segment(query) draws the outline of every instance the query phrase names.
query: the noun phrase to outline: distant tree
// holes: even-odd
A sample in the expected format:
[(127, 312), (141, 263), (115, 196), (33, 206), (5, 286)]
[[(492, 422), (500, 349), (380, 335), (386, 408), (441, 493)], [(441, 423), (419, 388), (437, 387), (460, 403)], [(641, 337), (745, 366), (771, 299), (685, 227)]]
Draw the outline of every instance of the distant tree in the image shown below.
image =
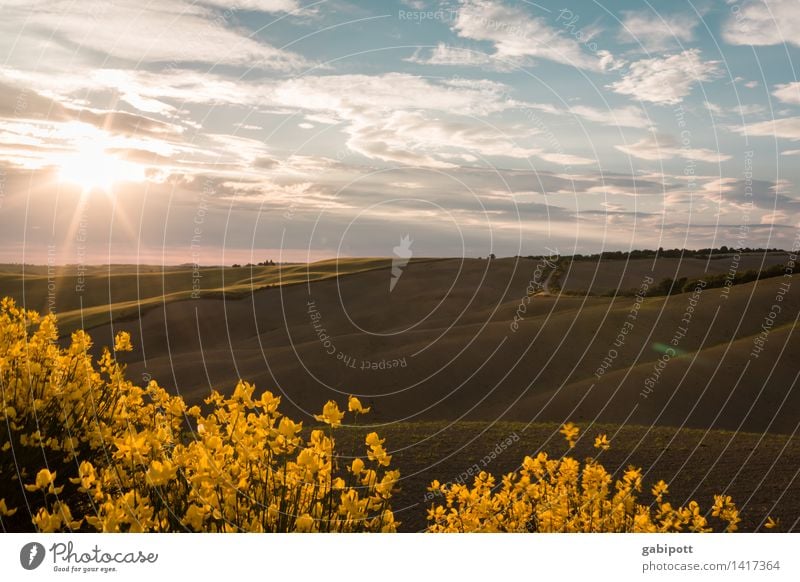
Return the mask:
[(488, 258), (489, 258), (490, 261), (495, 260), (496, 257), (494, 253), (491, 253)]
[(663, 278), (658, 284), (655, 288), (655, 295), (669, 295), (671, 292), (674, 285), (674, 280), (671, 278)]
[(232, 268), (240, 268), (241, 266), (240, 264), (234, 263), (232, 266)]

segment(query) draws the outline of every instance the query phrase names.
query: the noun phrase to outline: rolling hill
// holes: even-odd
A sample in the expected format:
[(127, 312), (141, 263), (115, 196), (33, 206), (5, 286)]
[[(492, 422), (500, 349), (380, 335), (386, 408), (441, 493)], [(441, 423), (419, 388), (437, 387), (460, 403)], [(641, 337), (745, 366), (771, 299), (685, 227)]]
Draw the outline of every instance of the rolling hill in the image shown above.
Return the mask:
[[(283, 394), (285, 402), (306, 415), (317, 410), (321, 402), (353, 393), (362, 396), (373, 409), (372, 420), (378, 424), (425, 420), (591, 421), (754, 431), (793, 432), (800, 401), (795, 387), (799, 344), (793, 326), (800, 309), (797, 276), (779, 277), (723, 289), (710, 289), (662, 297), (582, 297), (541, 294), (527, 296), (537, 260), (509, 259), (486, 261), (454, 259), (411, 263), (391, 293), (389, 264), (342, 277), (264, 289), (227, 299), (216, 297), (161, 303), (137, 320), (103, 325), (90, 330), (98, 344), (108, 344), (117, 329), (130, 330), (137, 350), (124, 356), (134, 377), (151, 376), (193, 401), (199, 401), (213, 388), (229, 391), (240, 377)], [(781, 307), (759, 355), (751, 355), (755, 341), (779, 295)]]

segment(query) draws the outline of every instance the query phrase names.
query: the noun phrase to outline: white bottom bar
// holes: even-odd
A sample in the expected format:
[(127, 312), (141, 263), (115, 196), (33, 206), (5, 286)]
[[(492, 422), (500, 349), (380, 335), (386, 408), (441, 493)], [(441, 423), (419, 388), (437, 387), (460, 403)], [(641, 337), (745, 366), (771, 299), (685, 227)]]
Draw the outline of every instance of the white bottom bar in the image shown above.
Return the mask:
[[(259, 580), (392, 581), (424, 579), (463, 580), (524, 578), (577, 580), (582, 576), (619, 581), (656, 579), (681, 580), (800, 580), (797, 535), (787, 534), (389, 534), (378, 535), (338, 534), (6, 534), (0, 536), (0, 566), (4, 580), (74, 580), (87, 578), (118, 581), (165, 580), (250, 580), (255, 575)], [(31, 551), (31, 543), (42, 545)]]

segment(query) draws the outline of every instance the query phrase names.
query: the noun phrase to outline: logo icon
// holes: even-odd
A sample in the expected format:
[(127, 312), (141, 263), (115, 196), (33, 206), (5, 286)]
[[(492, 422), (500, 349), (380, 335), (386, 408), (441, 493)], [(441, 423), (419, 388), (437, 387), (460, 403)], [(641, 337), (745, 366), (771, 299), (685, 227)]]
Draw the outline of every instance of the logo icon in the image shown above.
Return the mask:
[(43, 545), (37, 542), (29, 542), (23, 546), (20, 552), (20, 562), (23, 568), (27, 570), (33, 570), (39, 567), (45, 559), (45, 549)]
[(413, 255), (413, 252), (410, 247), (413, 242), (408, 235), (402, 237), (398, 246), (393, 247), (393, 255), (391, 269), (391, 275), (389, 287), (389, 291), (392, 292), (402, 274), (404, 269)]

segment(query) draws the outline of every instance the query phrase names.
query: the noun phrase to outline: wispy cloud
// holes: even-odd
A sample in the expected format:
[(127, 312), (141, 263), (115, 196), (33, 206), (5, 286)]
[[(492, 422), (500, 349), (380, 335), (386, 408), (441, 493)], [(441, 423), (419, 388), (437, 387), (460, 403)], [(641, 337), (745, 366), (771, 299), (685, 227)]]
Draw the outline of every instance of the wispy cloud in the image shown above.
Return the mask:
[(293, 2), (277, 1), (240, 0), (231, 4), (218, 1), (208, 2), (192, 2), (188, 0), (167, 0), (144, 4), (135, 0), (120, 0), (113, 2), (102, 0), (85, 0), (81, 2), (62, 0), (34, 0), (25, 3), (14, 0), (11, 6), (5, 5), (0, 29), (8, 36), (24, 26), (48, 32), (54, 41), (75, 50), (124, 59), (134, 64), (151, 63), (204, 63), (214, 65), (231, 65), (272, 70), (294, 70), (308, 66), (307, 60), (295, 53), (272, 46), (236, 24), (236, 10), (256, 8), (272, 12), (296, 7)]
[(492, 44), (497, 57), (505, 59), (516, 59), (527, 57), (552, 61), (583, 69), (602, 71), (608, 68), (611, 64), (609, 51), (599, 51), (595, 54), (585, 48), (580, 40), (555, 27), (540, 16), (535, 16), (530, 12), (538, 9), (532, 4), (525, 7), (531, 10), (525, 10), (517, 6), (512, 6), (498, 0), (462, 0), (453, 27), (460, 37), (480, 41), (486, 41)]
[(751, 0), (746, 2), (727, 18), (722, 28), (722, 37), (725, 42), (734, 45), (743, 45), (764, 46), (788, 43), (800, 46), (800, 4), (794, 0)]
[(794, 82), (790, 83), (776, 85), (773, 95), (781, 102), (793, 105), (800, 105), (800, 82)]
[(610, 84), (610, 88), (617, 93), (630, 96), (638, 100), (661, 104), (677, 104), (690, 94), (694, 85), (712, 79), (719, 71), (719, 63), (715, 61), (703, 61), (699, 49), (690, 49), (677, 54), (661, 58), (644, 59), (632, 63), (622, 80)]
[(670, 136), (652, 134), (647, 137), (632, 144), (622, 145), (615, 145), (616, 149), (633, 157), (644, 160), (659, 161), (677, 158), (712, 163), (718, 163), (731, 159), (730, 155), (708, 149), (685, 146)]
[(641, 46), (648, 51), (660, 51), (690, 42), (695, 38), (695, 28), (701, 23), (695, 14), (666, 14), (657, 12), (629, 11), (625, 13), (618, 36), (619, 41), (625, 43), (634, 43)]

